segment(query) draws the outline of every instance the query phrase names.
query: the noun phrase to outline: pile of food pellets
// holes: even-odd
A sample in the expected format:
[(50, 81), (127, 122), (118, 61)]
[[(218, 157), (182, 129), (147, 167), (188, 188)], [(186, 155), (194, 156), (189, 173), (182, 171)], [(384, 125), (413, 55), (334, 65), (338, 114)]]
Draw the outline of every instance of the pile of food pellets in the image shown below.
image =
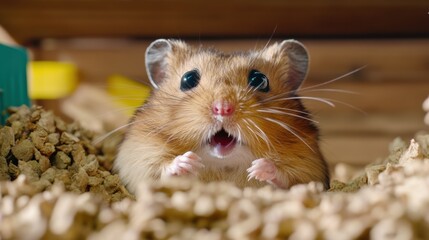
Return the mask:
[[(0, 129), (0, 219), (0, 239), (206, 239), (346, 239), (429, 239), (429, 216), (429, 136), (419, 136), (409, 144), (397, 138), (390, 146), (390, 155), (383, 161), (369, 165), (348, 182), (332, 181), (330, 190), (326, 192), (319, 183), (297, 185), (288, 190), (276, 189), (270, 186), (257, 189), (251, 188), (239, 189), (231, 183), (222, 182), (202, 183), (179, 178), (159, 184), (142, 183), (136, 196), (130, 195), (111, 169), (116, 147), (120, 141), (120, 136), (99, 146), (92, 145), (95, 136), (74, 124), (67, 124), (53, 114), (38, 107), (12, 109), (6, 125)], [(342, 166), (334, 171), (351, 174), (346, 167)]]
[(80, 127), (76, 123), (67, 124), (51, 112), (35, 106), (31, 108), (24, 106), (10, 109), (11, 114), (6, 123), (0, 130), (0, 180), (14, 180), (20, 175), (25, 175), (36, 193), (49, 189), (56, 183), (63, 185), (66, 191), (70, 191), (76, 193), (91, 192), (99, 195), (108, 202), (118, 201), (130, 195), (121, 183), (118, 175), (111, 172), (117, 146), (122, 138), (114, 135), (101, 145), (97, 147), (92, 144), (94, 138), (93, 133)]

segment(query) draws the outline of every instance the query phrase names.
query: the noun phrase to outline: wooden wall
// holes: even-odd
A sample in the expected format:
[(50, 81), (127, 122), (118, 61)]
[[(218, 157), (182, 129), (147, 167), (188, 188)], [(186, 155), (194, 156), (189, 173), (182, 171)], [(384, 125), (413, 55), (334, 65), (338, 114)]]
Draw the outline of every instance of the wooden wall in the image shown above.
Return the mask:
[(269, 37), (274, 31), (277, 36), (322, 37), (417, 37), (428, 37), (429, 30), (428, 5), (427, 0), (363, 0), (355, 1), (333, 0), (287, 0), (233, 0), (202, 1), (198, 0), (147, 0), (143, 1), (103, 0), (13, 0), (15, 1), (0, 1), (0, 23), (21, 42), (48, 37), (74, 37), (78, 36), (93, 37), (181, 37), (203, 37), (227, 38), (235, 37)]
[(263, 1), (249, 0), (221, 1), (172, 0), (122, 1), (118, 0), (17, 0), (0, 2), (0, 23), (21, 43), (31, 48), (36, 59), (68, 61), (74, 62), (80, 69), (82, 80), (102, 87), (109, 74), (118, 73), (147, 82), (144, 67), (144, 51), (150, 41), (159, 37), (167, 38), (171, 37), (188, 39), (192, 43), (218, 47), (226, 51), (263, 47), (268, 39), (278, 40), (292, 37), (302, 41), (308, 47), (311, 57), (310, 72), (305, 87), (325, 82), (361, 67), (367, 66), (356, 73), (323, 87), (353, 91), (358, 94), (344, 94), (332, 92), (302, 92), (303, 95), (331, 98), (341, 102), (334, 108), (311, 102), (306, 102), (320, 124), (322, 135), (323, 148), (330, 162), (346, 162), (356, 164), (364, 164), (386, 155), (388, 145), (397, 135), (409, 140), (416, 132), (429, 129), (423, 124), (422, 102), (429, 94), (429, 17), (427, 0), (375, 0), (349, 1), (327, 0), (291, 1), (271, 0)]

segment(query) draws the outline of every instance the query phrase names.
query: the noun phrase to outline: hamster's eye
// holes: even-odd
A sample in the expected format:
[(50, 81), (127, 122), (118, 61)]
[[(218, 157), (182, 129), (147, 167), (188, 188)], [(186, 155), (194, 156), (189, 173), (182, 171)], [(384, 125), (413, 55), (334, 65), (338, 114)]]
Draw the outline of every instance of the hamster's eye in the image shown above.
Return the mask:
[(251, 70), (248, 77), (248, 82), (249, 86), (255, 88), (260, 91), (263, 92), (268, 92), (269, 90), (269, 81), (267, 77), (262, 73), (257, 70)]
[(191, 89), (195, 87), (199, 84), (200, 76), (199, 71), (195, 69), (190, 71), (189, 71), (184, 74), (181, 79), (181, 83), (180, 88), (182, 91), (186, 91)]

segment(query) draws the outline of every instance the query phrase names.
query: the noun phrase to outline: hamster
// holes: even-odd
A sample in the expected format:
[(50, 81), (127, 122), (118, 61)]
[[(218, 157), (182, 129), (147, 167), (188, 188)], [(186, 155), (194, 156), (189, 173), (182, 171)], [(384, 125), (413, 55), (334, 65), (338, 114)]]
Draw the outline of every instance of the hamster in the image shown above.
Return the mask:
[(154, 88), (152, 95), (141, 107), (136, 110), (114, 163), (114, 167), (123, 182), (131, 192), (136, 192), (139, 182), (150, 181), (160, 181), (173, 177), (183, 177), (196, 178), (204, 182), (215, 181), (230, 181), (241, 187), (258, 187), (270, 184), (276, 187), (286, 189), (295, 184), (306, 183), (311, 181), (322, 182), (325, 189), (329, 189), (329, 171), (318, 145), (318, 130), (309, 112), (305, 109), (297, 92), (306, 76), (309, 66), (307, 49), (296, 40), (287, 40), (272, 44), (260, 50), (227, 54), (213, 49), (191, 46), (182, 41), (159, 39), (150, 44), (146, 51), (146, 68), (149, 79)]

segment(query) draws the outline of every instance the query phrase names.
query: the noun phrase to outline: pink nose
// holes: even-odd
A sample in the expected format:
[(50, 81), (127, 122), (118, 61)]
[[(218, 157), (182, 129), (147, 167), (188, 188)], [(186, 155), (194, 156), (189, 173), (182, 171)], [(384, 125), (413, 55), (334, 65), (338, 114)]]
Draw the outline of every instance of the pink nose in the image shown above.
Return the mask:
[(234, 105), (226, 101), (215, 101), (212, 106), (212, 110), (213, 114), (223, 116), (231, 116), (234, 112), (235, 110)]

